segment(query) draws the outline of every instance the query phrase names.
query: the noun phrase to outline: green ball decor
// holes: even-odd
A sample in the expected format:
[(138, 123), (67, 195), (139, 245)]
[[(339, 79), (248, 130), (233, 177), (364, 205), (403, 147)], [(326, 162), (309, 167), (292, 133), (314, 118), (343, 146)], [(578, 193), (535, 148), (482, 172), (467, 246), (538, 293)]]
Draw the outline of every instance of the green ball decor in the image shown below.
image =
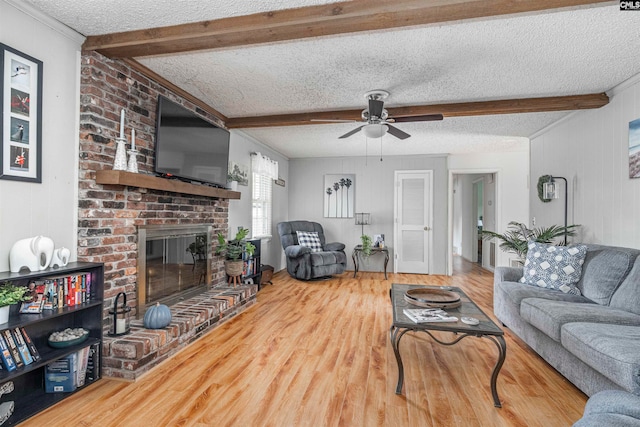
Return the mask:
[(156, 303), (156, 305), (148, 308), (144, 315), (143, 322), (144, 327), (148, 329), (160, 329), (164, 328), (170, 324), (172, 318), (170, 310), (167, 306), (162, 304)]

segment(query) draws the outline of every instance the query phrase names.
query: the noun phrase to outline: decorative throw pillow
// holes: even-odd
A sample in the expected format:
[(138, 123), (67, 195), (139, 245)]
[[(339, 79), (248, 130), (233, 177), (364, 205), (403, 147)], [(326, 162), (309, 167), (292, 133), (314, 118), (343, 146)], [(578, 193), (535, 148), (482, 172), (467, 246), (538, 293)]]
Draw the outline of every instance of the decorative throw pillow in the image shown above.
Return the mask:
[(580, 291), (576, 286), (581, 277), (582, 267), (586, 255), (587, 249), (586, 245), (563, 246), (554, 246), (540, 243), (533, 241), (529, 241), (527, 255), (524, 267), (524, 275), (520, 280), (521, 283), (552, 289), (559, 290), (565, 293), (580, 295)]
[(299, 245), (304, 246), (310, 248), (312, 252), (318, 252), (322, 251), (322, 246), (317, 232), (312, 232), (296, 231)]

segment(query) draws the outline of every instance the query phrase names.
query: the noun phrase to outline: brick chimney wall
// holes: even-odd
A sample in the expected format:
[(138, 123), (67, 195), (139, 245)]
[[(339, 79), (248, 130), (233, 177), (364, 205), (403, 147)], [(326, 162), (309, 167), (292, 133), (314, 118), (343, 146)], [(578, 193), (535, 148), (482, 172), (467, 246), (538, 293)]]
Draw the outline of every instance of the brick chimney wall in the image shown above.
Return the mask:
[[(228, 200), (189, 195), (124, 186), (95, 184), (96, 170), (112, 169), (116, 148), (116, 139), (119, 135), (120, 109), (126, 109), (125, 135), (130, 143), (131, 129), (135, 128), (139, 172), (153, 174), (156, 109), (158, 95), (163, 95), (219, 125), (218, 120), (184, 99), (142, 75), (123, 62), (109, 59), (95, 52), (84, 52), (81, 65), (79, 182), (78, 232), (78, 260), (105, 263), (104, 324), (108, 329), (108, 310), (112, 307), (115, 296), (120, 292), (126, 292), (128, 305), (135, 311), (137, 275), (137, 226), (156, 224), (209, 224), (213, 226), (214, 237), (218, 232), (228, 235)], [(225, 281), (223, 258), (214, 257), (211, 268), (214, 286)]]

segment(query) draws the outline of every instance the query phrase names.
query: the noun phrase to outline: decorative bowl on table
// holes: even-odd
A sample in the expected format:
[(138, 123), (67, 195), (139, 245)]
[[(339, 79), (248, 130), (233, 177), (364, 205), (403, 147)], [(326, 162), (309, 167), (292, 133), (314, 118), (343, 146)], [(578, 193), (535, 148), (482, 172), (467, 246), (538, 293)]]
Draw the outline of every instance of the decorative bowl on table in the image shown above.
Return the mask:
[(68, 328), (62, 331), (54, 332), (50, 335), (48, 339), (48, 343), (51, 347), (56, 348), (64, 348), (79, 344), (83, 342), (87, 339), (89, 335), (89, 331), (85, 329), (81, 328)]
[(411, 304), (422, 307), (447, 309), (460, 307), (461, 304), (460, 295), (452, 291), (435, 288), (415, 288), (406, 291), (404, 296), (405, 300)]

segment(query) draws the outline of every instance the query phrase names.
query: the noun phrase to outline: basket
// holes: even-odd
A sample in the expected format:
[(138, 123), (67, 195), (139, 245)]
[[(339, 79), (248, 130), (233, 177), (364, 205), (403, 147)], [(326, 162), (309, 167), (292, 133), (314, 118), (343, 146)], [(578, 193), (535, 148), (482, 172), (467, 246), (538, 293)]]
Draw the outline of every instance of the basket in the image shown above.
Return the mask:
[(225, 271), (228, 276), (241, 276), (244, 268), (244, 261), (240, 260), (226, 260), (225, 263)]

